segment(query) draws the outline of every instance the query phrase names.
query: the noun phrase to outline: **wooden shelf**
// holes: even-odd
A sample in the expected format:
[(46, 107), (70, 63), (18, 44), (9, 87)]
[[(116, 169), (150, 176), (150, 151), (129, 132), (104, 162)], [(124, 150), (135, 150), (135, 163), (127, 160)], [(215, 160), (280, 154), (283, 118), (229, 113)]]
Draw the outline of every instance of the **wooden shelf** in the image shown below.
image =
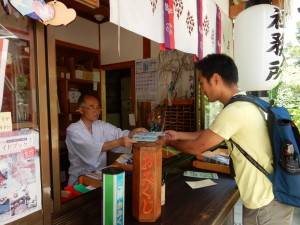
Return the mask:
[(166, 113), (165, 123), (165, 127), (167, 130), (172, 129), (170, 130), (183, 131), (195, 131), (196, 128), (195, 123), (195, 114), (194, 105), (193, 101), (180, 101), (182, 102), (177, 102), (171, 106), (167, 106)]
[[(95, 90), (95, 82), (91, 80), (79, 79), (74, 79), (74, 76), (71, 76), (70, 79), (65, 78), (57, 77), (57, 86), (59, 105), (60, 113), (58, 114), (59, 124), (59, 142), (64, 141), (66, 136), (66, 130), (69, 125), (79, 120), (80, 116), (79, 112), (75, 112), (78, 108), (76, 103), (69, 103), (69, 90), (74, 89), (78, 90), (81, 94), (85, 94), (90, 93), (96, 95), (101, 100), (101, 87), (100, 82), (96, 82), (97, 85)], [(74, 67), (78, 65), (84, 66), (84, 68), (90, 67), (99, 69), (100, 65), (100, 54), (99, 50), (92, 49), (84, 47), (61, 41), (56, 41), (56, 50), (57, 70), (61, 76), (60, 72), (66, 73), (70, 72), (70, 68), (68, 64), (68, 59), (72, 58), (73, 67), (72, 68), (74, 73)], [(66, 151), (66, 148), (61, 147), (61, 152)]]

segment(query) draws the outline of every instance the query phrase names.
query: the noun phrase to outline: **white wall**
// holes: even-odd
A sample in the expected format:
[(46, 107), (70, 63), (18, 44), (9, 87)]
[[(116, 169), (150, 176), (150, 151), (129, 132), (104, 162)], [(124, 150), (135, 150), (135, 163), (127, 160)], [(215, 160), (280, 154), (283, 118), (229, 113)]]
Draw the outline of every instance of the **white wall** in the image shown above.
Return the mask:
[(94, 49), (99, 49), (99, 26), (98, 24), (77, 16), (76, 19), (66, 26), (59, 26), (55, 27), (55, 39), (67, 42), (86, 47)]
[(136, 34), (120, 27), (120, 56), (118, 50), (118, 26), (109, 22), (107, 22), (100, 25), (101, 33), (100, 38), (101, 36), (101, 64), (104, 65), (109, 64), (129, 61), (143, 58), (143, 37)]
[(151, 58), (155, 58), (158, 57), (160, 50), (160, 48), (159, 43), (157, 43), (153, 41), (151, 41), (151, 51), (150, 49), (151, 53)]

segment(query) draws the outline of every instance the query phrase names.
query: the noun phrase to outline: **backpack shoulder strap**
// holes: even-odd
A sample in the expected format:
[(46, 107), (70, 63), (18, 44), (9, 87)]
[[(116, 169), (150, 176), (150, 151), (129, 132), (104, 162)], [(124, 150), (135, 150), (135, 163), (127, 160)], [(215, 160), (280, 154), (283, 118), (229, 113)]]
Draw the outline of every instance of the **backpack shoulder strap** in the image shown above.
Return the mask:
[(259, 98), (249, 94), (247, 95), (236, 95), (231, 98), (225, 105), (224, 107), (225, 107), (230, 104), (236, 101), (246, 101), (251, 102), (261, 108), (264, 112), (268, 113), (268, 111), (271, 105), (267, 102)]
[(229, 141), (236, 146), (239, 151), (245, 156), (250, 163), (251, 163), (259, 170), (265, 175), (267, 176), (270, 175), (259, 163), (255, 160), (242, 148), (235, 142), (231, 139)]

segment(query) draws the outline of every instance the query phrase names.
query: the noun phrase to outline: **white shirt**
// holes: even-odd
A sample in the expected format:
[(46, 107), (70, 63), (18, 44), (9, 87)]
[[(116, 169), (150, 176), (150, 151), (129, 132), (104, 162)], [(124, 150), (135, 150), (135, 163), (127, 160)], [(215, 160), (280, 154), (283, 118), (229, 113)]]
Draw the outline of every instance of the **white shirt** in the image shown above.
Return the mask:
[[(82, 120), (79, 121), (70, 125), (67, 129), (66, 143), (68, 150), (68, 155), (70, 163), (68, 185), (74, 184), (78, 179), (79, 176), (102, 168), (107, 165), (107, 156), (106, 152), (101, 152), (102, 147), (104, 143), (110, 141), (123, 137), (128, 136), (129, 132), (128, 130), (121, 131), (123, 130), (101, 120), (94, 121), (92, 125), (92, 135), (88, 130)], [(127, 153), (131, 151), (131, 147), (127, 148), (123, 147), (119, 147), (111, 151), (118, 152), (122, 152)]]

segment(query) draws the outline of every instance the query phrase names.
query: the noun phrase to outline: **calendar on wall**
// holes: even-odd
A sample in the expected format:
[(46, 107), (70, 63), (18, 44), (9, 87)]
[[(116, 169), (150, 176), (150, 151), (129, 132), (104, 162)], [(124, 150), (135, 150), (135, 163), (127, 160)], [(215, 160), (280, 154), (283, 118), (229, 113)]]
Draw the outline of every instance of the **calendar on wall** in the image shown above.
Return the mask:
[(157, 71), (158, 66), (158, 62), (156, 58), (150, 58), (148, 59), (136, 60), (135, 63), (135, 82), (136, 100), (141, 102), (142, 101), (156, 101), (157, 99), (157, 89), (158, 69)]

